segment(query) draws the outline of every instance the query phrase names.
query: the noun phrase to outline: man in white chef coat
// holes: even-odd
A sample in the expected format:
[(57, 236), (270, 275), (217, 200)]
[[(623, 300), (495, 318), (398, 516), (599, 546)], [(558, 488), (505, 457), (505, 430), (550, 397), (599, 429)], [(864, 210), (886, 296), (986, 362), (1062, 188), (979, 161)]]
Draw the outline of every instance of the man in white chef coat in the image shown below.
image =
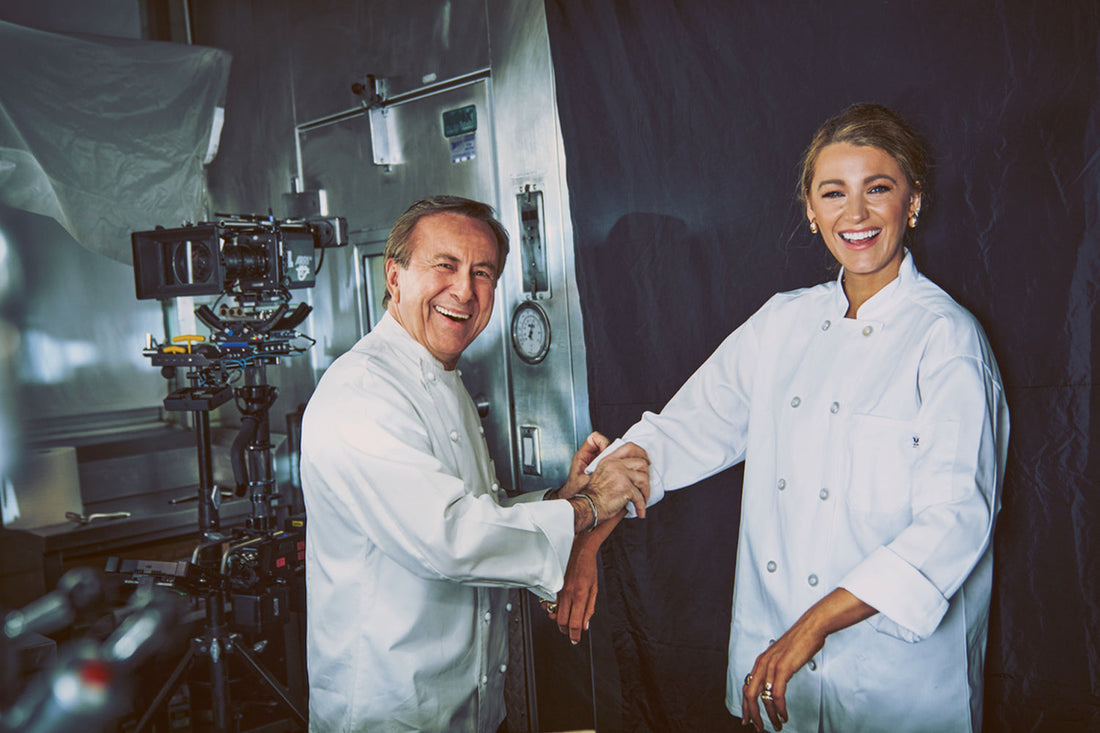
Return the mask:
[(495, 476), (476, 409), (456, 370), (458, 358), (490, 320), (496, 283), (508, 251), (508, 236), (488, 205), (448, 195), (416, 202), (395, 224), (386, 246), (387, 311), (377, 326), (326, 371), (308, 405), (303, 420), (301, 470), (307, 517), (307, 655), (310, 691), (310, 730), (315, 733), (433, 731), (495, 733), (505, 717), (503, 692), (508, 652), (506, 615), (509, 587), (525, 587), (550, 600), (560, 588), (575, 534), (621, 514), (630, 503), (642, 514), (648, 493), (647, 461), (639, 449), (616, 454), (616, 461), (586, 477), (584, 469), (608, 441), (593, 433), (574, 457), (568, 482), (548, 502), (540, 491), (509, 506)]

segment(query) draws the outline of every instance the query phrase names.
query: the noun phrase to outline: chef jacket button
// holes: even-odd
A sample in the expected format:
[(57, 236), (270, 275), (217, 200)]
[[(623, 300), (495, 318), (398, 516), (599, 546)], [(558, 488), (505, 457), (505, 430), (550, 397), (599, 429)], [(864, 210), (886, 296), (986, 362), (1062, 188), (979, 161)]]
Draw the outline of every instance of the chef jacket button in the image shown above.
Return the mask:
[(510, 612), (513, 610), (513, 606), (510, 602), (506, 604), (506, 611)]
[(808, 584), (811, 586), (816, 586), (818, 583), (818, 578), (815, 574), (811, 574), (808, 578)]
[(868, 325), (862, 330), (862, 334), (865, 336), (869, 336), (873, 333), (873, 329), (874, 330), (872, 326)]
[(834, 401), (830, 407), (830, 412), (833, 414), (837, 414), (840, 408), (839, 403)]
[(459, 369), (456, 370), (456, 374), (458, 377), (462, 377), (462, 371)]
[(777, 488), (781, 491), (785, 490), (787, 484), (785, 480), (785, 479), (780, 478), (777, 483)]
[(484, 436), (485, 432), (484, 426), (479, 426), (479, 433)]
[(810, 671), (815, 671), (817, 666), (815, 661), (812, 659), (808, 662), (807, 666), (809, 667)]
[(459, 435), (457, 431), (452, 430), (450, 433), (450, 438), (453, 442), (457, 442), (459, 438)]
[(499, 487), (500, 488), (498, 483), (494, 482), (491, 486), (491, 491), (495, 493), (499, 491)]
[(796, 396), (791, 400), (791, 403), (790, 403), (793, 408), (797, 408), (801, 403), (801, 401), (800, 397)]
[(427, 375), (427, 379), (434, 382), (436, 380), (436, 376), (434, 373), (430, 372)]
[(488, 680), (488, 677), (484, 674), (481, 678), (481, 684), (483, 685), (487, 684)]
[(830, 320), (825, 320), (821, 327), (821, 331), (826, 331), (830, 328), (831, 324)]
[(502, 664), (499, 668), (500, 673), (504, 674), (507, 670), (507, 666), (506, 664)]
[(768, 573), (774, 573), (777, 568), (777, 563), (774, 561), (769, 561), (766, 566)]
[(819, 498), (823, 501), (827, 500), (829, 496), (829, 492), (827, 488), (822, 488), (819, 493)]
[(491, 616), (492, 616), (491, 612), (486, 612), (484, 615), (484, 619), (487, 623), (491, 620)]
[(771, 639), (768, 641), (768, 645), (770, 646), (775, 644), (776, 640), (775, 639)]

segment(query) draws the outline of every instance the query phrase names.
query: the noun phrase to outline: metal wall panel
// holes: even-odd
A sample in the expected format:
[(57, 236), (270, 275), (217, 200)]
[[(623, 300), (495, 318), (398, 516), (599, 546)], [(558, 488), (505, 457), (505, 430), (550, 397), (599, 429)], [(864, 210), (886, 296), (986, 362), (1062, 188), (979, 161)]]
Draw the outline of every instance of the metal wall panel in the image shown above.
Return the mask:
[(291, 2), (287, 7), (291, 77), (294, 93), (296, 124), (318, 119), (360, 104), (363, 97), (352, 92), (352, 84), (371, 75), (387, 78), (391, 97), (439, 80), (454, 78), (488, 66), (489, 50), (485, 0), (360, 0), (329, 0), (325, 2)]
[[(573, 452), (590, 430), (587, 394), (587, 379), (582, 320), (574, 273), (572, 231), (563, 146), (558, 121), (553, 70), (544, 6), (540, 0), (506, 3), (488, 2), (490, 31), (501, 218), (512, 234), (516, 254), (509, 263), (502, 296), (508, 326), (515, 310), (532, 301), (546, 313), (550, 334), (549, 352), (537, 364), (528, 364), (509, 345), (507, 349), (512, 388), (514, 445), (523, 448), (518, 433), (526, 428), (538, 428), (539, 475), (524, 473), (519, 455), (513, 454), (517, 488), (528, 491), (563, 484)], [(509, 724), (521, 725), (520, 730), (574, 730), (597, 727), (597, 720), (590, 660), (610, 651), (610, 643), (598, 643), (599, 620), (576, 648), (545, 617), (528, 593), (521, 593), (522, 650), (513, 645), (513, 666), (526, 659), (526, 718), (510, 700)], [(544, 243), (546, 282), (524, 293), (519, 195), (530, 190), (541, 192), (541, 233)]]
[[(516, 308), (525, 300), (535, 301), (547, 314), (550, 330), (550, 349), (544, 360), (532, 366), (508, 349), (512, 382), (515, 425), (539, 427), (541, 475), (517, 473), (517, 488), (525, 492), (563, 484), (574, 451), (590, 430), (582, 323), (573, 267), (573, 249), (563, 146), (557, 123), (553, 71), (542, 2), (490, 3), (490, 25), (493, 49), (493, 76), (501, 190), (500, 213), (517, 246), (507, 273), (506, 314), (510, 320)], [(520, 252), (520, 214), (516, 196), (527, 189), (542, 192), (548, 292), (524, 293)]]
[[(327, 252), (324, 281), (312, 293), (315, 309), (310, 328), (320, 347), (314, 351), (314, 365), (319, 374), (368, 330), (380, 311), (381, 289), (372, 287), (373, 302), (367, 304), (365, 258), (373, 256), (378, 267), (384, 240), (392, 223), (412, 202), (433, 194), (449, 193), (497, 204), (490, 81), (481, 79), (454, 89), (415, 98), (389, 108), (403, 163), (377, 166), (373, 161), (370, 122), (366, 112), (309, 129), (299, 133), (303, 177), (309, 189), (324, 189), (331, 210), (348, 217), (352, 247)], [(485, 422), (486, 438), (504, 486), (512, 486), (508, 386), (501, 333), (501, 305), (507, 285), (500, 283), (493, 315), (485, 331), (467, 350), (458, 364), (470, 394), (483, 397), (491, 407)], [(443, 112), (470, 106), (477, 108), (477, 126), (473, 144), (477, 155), (469, 160), (453, 161), (449, 140), (443, 135)]]
[(0, 206), (0, 235), (16, 254), (23, 276), (18, 280), (21, 287), (19, 369), (21, 416), (28, 433), (34, 434), (48, 424), (67, 423), (75, 429), (99, 415), (159, 406), (166, 391), (165, 381), (142, 355), (145, 333), (161, 333), (163, 326), (159, 303), (135, 300), (132, 268), (85, 250), (52, 219)]

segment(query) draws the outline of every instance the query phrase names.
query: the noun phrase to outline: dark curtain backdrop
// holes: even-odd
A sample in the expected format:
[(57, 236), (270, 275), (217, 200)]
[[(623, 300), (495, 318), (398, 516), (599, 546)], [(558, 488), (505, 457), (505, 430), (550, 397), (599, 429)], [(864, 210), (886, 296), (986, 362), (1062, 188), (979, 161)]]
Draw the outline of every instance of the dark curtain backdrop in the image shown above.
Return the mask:
[[(1100, 151), (1098, 27), (1100, 7), (1094, 0), (967, 2), (955, 0), (850, 0), (844, 3), (694, 0), (546, 1), (566, 159), (587, 352), (593, 426), (611, 436), (619, 435), (647, 409), (659, 409), (720, 341), (775, 292), (813, 284), (832, 277), (824, 246), (810, 234), (794, 196), (797, 160), (821, 121), (855, 101), (878, 101), (896, 109), (925, 133), (936, 155), (931, 200), (926, 200), (915, 255), (919, 267), (978, 317), (989, 335), (1006, 381), (1012, 424), (1009, 465), (995, 545), (996, 572), (986, 671), (986, 731), (1100, 731), (1098, 460), (1100, 405), (1095, 385)], [(605, 546), (597, 622), (608, 626), (616, 664), (596, 668), (596, 687), (622, 688), (622, 704), (610, 720), (627, 731), (721, 731), (737, 729), (724, 707), (724, 685), (741, 475), (736, 469), (668, 497), (643, 521), (625, 522)]]

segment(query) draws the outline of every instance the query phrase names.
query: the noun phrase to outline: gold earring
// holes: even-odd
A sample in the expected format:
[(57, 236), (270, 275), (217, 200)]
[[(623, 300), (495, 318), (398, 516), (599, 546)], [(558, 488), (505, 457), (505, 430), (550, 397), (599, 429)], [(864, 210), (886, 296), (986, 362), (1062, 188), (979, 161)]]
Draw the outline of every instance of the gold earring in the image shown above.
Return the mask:
[(918, 221), (919, 212), (914, 212), (910, 217), (908, 222), (910, 228), (916, 228)]
[(818, 227), (815, 220), (811, 220), (809, 225), (810, 227), (811, 233), (816, 235), (818, 232)]

